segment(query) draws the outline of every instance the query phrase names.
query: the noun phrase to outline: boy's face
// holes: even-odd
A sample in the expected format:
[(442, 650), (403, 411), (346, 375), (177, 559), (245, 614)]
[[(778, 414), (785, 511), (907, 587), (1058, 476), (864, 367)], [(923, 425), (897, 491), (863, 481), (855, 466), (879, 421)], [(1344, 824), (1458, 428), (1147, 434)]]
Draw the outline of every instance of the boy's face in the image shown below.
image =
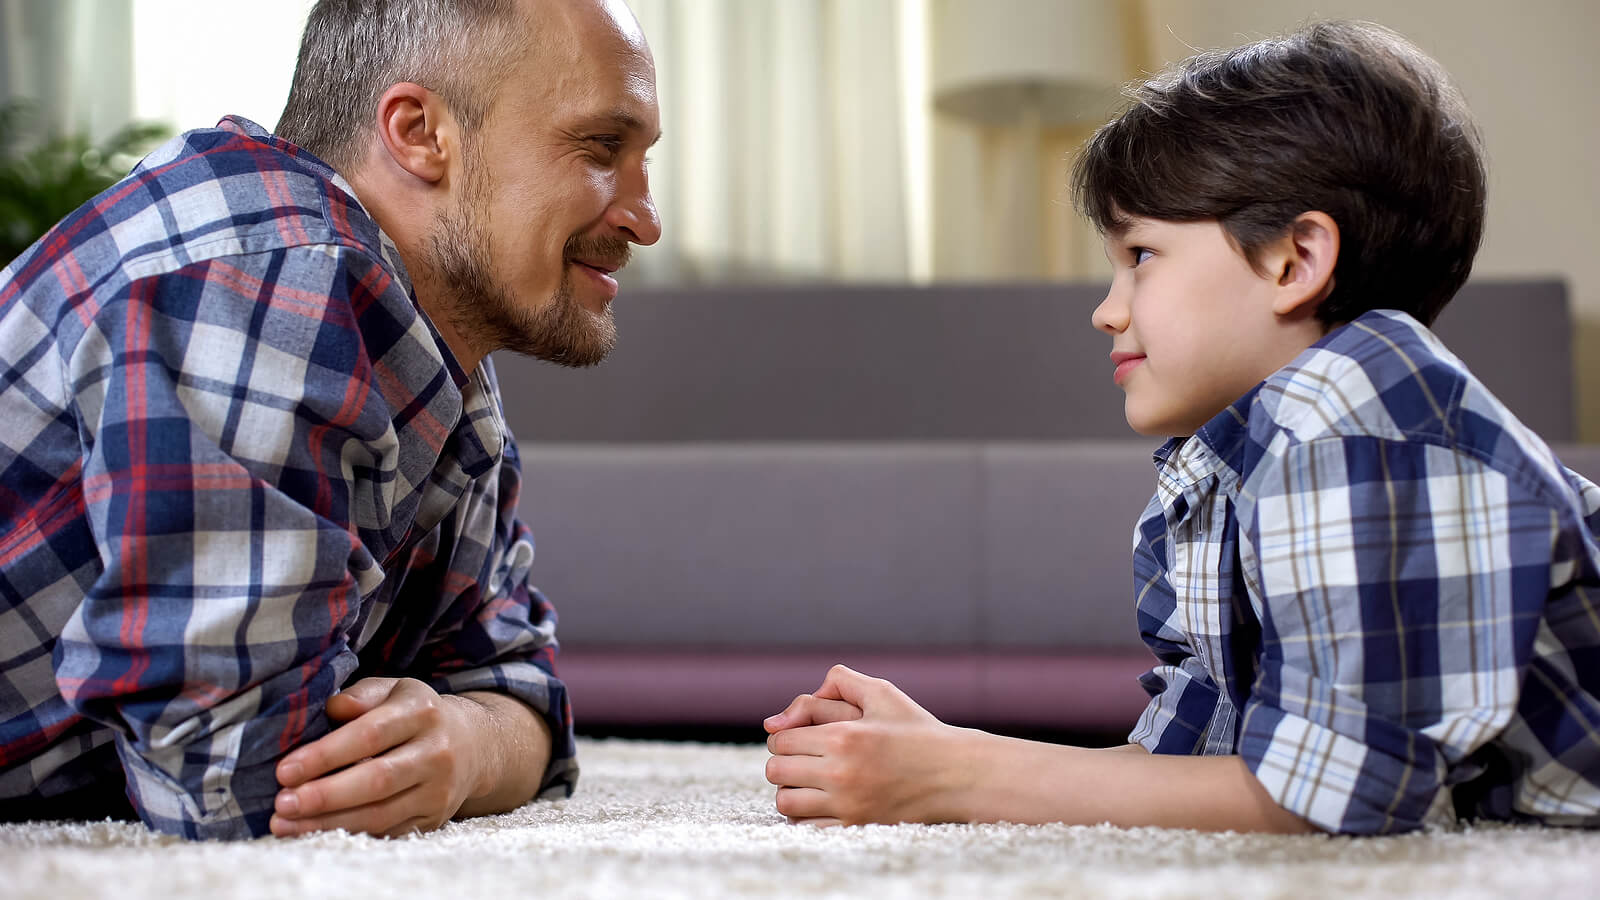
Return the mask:
[(1115, 271), (1110, 291), (1091, 317), (1095, 327), (1112, 336), (1113, 379), (1126, 392), (1125, 415), (1133, 430), (1151, 436), (1188, 436), (1316, 340), (1301, 322), (1291, 325), (1273, 311), (1281, 286), (1270, 267), (1265, 275), (1255, 271), (1215, 221), (1175, 222), (1132, 216), (1128, 230), (1105, 236), (1105, 248)]

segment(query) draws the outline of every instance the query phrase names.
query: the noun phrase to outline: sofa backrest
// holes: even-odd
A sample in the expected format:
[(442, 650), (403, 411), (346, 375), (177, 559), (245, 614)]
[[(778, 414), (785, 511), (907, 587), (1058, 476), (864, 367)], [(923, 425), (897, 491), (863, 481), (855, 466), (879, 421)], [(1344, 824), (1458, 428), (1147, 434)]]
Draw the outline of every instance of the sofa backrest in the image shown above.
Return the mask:
[[(1095, 284), (970, 284), (927, 287), (840, 285), (717, 287), (624, 291), (615, 308), (620, 344), (605, 363), (590, 370), (569, 370), (506, 353), (496, 357), (510, 424), (522, 443), (569, 442), (826, 441), (1126, 439), (1134, 436), (1123, 419), (1121, 393), (1110, 380), (1109, 341), (1088, 324), (1105, 288)], [(1466, 286), (1435, 323), (1438, 334), (1525, 423), (1553, 443), (1575, 439), (1571, 322), (1565, 287), (1558, 281), (1477, 281)]]
[[(521, 512), (536, 538), (535, 582), (560, 610), (562, 645), (573, 650), (612, 645), (682, 650), (686, 648), (1064, 648), (1143, 651), (1135, 619), (1131, 551), (1135, 524), (1155, 488), (1151, 441), (989, 443), (547, 444), (527, 449)], [(1600, 445), (1559, 445), (1555, 450), (1567, 465), (1592, 479), (1600, 478)]]

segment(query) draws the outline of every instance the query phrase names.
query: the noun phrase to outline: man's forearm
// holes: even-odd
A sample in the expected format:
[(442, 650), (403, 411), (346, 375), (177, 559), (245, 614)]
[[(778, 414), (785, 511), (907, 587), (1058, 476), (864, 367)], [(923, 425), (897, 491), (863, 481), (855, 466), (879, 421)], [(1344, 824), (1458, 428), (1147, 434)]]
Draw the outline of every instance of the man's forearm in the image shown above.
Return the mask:
[(1098, 824), (1104, 822), (1127, 827), (1146, 826), (1284, 833), (1311, 833), (1318, 829), (1275, 803), (1239, 756), (1172, 756), (1147, 754), (1134, 744), (1105, 750), (1061, 746), (970, 732), (970, 754), (981, 775), (955, 799), (958, 820), (986, 822)]
[(454, 696), (455, 700), (473, 703), (481, 714), (479, 753), (483, 770), (478, 786), (458, 810), (457, 817), (467, 817), (504, 812), (521, 806), (536, 796), (551, 756), (552, 736), (544, 718), (525, 703), (508, 695), (487, 691), (470, 691)]

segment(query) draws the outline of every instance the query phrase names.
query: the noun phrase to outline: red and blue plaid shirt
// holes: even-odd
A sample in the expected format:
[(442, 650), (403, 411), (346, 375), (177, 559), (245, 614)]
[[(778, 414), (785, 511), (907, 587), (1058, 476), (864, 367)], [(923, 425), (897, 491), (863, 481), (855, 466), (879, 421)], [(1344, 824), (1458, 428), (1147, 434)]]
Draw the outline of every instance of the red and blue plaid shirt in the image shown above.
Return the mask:
[(441, 691), (494, 690), (518, 697), (545, 715), (555, 739), (541, 794), (569, 794), (577, 773), (565, 687), (553, 675), (555, 612), (528, 581), (533, 539), (515, 515), (521, 474), (491, 364), (463, 373), (416, 304), (397, 252), (332, 168), (245, 120), (231, 119), (166, 143), (120, 182), (67, 218), (0, 274), (0, 810), (49, 810), (51, 797), (82, 797), (121, 783), (138, 814), (155, 829), (203, 838), (265, 835), (277, 784), (272, 767), (288, 751), (328, 732), (324, 704), (339, 688), (368, 675), (419, 677)]
[(1422, 325), (1403, 313), (1377, 310), (1337, 329), (1188, 438), (1171, 441), (1157, 453), (1157, 491), (1135, 533), (1135, 580), (1140, 628), (1159, 663), (1142, 681), (1153, 698), (1129, 739), (1156, 753), (1240, 755), (1279, 805), (1332, 832), (1385, 833), (1454, 821), (1456, 816), (1600, 826), (1600, 488), (1562, 466), (1547, 445), (1518, 422)]

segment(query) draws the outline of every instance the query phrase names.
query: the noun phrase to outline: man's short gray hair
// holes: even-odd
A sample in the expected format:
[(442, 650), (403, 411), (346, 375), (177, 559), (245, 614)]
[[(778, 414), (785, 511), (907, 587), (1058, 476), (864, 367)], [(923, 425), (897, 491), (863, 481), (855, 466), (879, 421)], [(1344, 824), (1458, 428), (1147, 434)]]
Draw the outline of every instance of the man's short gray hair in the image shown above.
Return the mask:
[(289, 97), (276, 129), (277, 135), (308, 150), (345, 175), (358, 166), (372, 138), (377, 105), (381, 95), (396, 83), (414, 82), (442, 96), (464, 131), (464, 140), (483, 123), (498, 92), (498, 85), (528, 47), (528, 30), (515, 0), (319, 0), (308, 16)]

